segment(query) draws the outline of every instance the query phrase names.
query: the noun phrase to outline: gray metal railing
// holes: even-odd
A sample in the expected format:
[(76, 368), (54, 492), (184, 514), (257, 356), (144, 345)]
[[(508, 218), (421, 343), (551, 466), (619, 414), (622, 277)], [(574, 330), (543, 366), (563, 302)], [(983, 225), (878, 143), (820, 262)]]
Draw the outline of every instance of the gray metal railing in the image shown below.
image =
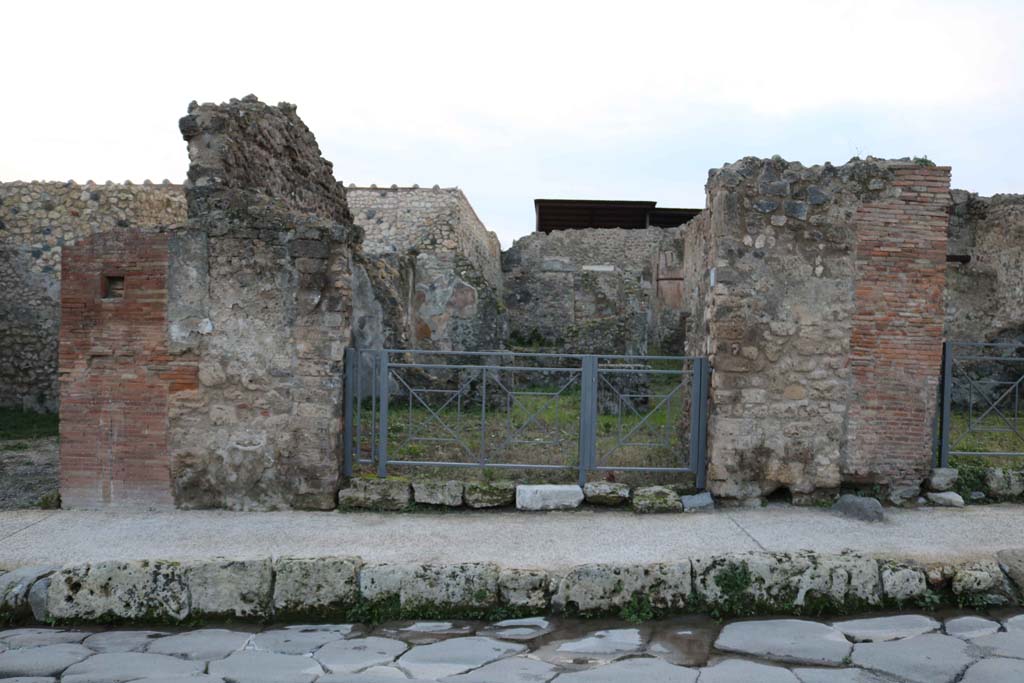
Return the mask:
[(942, 394), (941, 445), (939, 455), (940, 466), (948, 467), (950, 456), (1024, 456), (1024, 426), (1021, 411), (1021, 392), (1024, 381), (1024, 345), (1012, 343), (989, 343), (949, 341), (944, 344)]
[(390, 466), (495, 468), (576, 471), (581, 484), (590, 472), (619, 471), (694, 473), (698, 488), (704, 488), (709, 363), (702, 357), (557, 354), (496, 351), (476, 352), (349, 348), (345, 356), (344, 433), (343, 474), (351, 476), (356, 466), (373, 468), (378, 476), (386, 477)]

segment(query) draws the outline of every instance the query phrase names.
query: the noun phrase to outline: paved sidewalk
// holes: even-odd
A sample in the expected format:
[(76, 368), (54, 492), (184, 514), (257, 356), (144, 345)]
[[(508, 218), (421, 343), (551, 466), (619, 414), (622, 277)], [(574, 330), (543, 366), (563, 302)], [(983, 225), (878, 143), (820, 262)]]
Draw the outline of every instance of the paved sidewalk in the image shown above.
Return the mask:
[(176, 511), (163, 513), (59, 511), (0, 511), (0, 567), (84, 562), (117, 559), (200, 559), (220, 556), (241, 559), (284, 555), (307, 556), (357, 555), (370, 562), (423, 562), (444, 563), (492, 561), (507, 567), (560, 567), (592, 562), (645, 563), (747, 550), (788, 551), (806, 549), (829, 554), (851, 549), (875, 556), (949, 562), (992, 557), (997, 550), (1024, 546), (1024, 506), (1009, 504), (950, 509), (889, 510), (886, 522), (873, 524), (845, 518), (822, 509), (773, 506), (767, 508), (722, 510), (709, 514), (636, 515), (632, 512), (583, 511), (543, 513), (507, 512), (389, 513)]

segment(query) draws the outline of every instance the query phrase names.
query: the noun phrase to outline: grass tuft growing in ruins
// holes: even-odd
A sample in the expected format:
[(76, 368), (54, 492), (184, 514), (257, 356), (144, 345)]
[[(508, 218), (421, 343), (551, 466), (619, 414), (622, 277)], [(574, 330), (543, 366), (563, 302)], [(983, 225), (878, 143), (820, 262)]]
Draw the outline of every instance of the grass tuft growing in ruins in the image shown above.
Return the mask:
[(11, 408), (0, 408), (0, 441), (15, 440), (24, 440), (41, 438), (58, 436), (59, 416), (53, 413), (38, 413)]

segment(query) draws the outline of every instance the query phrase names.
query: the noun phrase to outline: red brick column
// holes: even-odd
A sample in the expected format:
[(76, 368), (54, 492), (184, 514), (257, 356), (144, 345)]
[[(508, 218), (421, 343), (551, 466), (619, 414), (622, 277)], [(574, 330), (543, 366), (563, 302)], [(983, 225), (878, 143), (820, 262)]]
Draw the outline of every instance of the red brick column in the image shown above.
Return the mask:
[[(90, 236), (63, 250), (59, 365), (61, 392), (61, 494), (64, 507), (169, 507), (173, 505), (167, 444), (168, 396), (172, 390), (195, 387), (195, 367), (174, 367), (167, 350), (166, 283), (168, 262), (167, 235), (139, 230), (127, 230)], [(123, 278), (123, 292), (118, 296), (119, 282), (104, 282), (109, 277)]]
[(891, 167), (895, 175), (891, 186), (900, 190), (899, 195), (863, 204), (856, 214), (856, 248), (855, 303), (850, 356), (853, 390), (848, 426), (848, 446), (843, 479), (894, 484), (919, 484), (930, 468), (937, 387), (940, 378), (944, 312), (943, 301), (949, 196), (949, 167), (908, 165)]

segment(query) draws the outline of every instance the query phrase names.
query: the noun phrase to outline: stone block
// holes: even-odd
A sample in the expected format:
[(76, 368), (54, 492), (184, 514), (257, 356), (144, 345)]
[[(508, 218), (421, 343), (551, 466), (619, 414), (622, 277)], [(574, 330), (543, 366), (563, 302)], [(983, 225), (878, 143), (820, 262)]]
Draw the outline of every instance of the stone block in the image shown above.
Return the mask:
[(990, 560), (980, 560), (961, 565), (955, 568), (951, 583), (952, 590), (954, 594), (963, 598), (969, 598), (970, 603), (995, 606), (1004, 605), (1016, 602), (1013, 587), (997, 562)]
[(524, 607), (544, 610), (549, 606), (551, 587), (551, 579), (548, 573), (542, 570), (520, 569), (503, 569), (499, 571), (498, 586), (500, 598), (503, 604), (515, 607)]
[(360, 595), (359, 572), (362, 563), (360, 558), (330, 557), (326, 558), (278, 558), (274, 563), (275, 578), (274, 583), (273, 604), (275, 612), (295, 614), (322, 613), (347, 606), (356, 602)]
[(895, 486), (890, 489), (888, 499), (893, 505), (902, 506), (914, 501), (920, 496), (920, 486), (916, 485), (904, 485), (900, 486)]
[(586, 614), (596, 614), (620, 609), (636, 596), (642, 596), (649, 600), (652, 606), (664, 609), (679, 609), (689, 601), (691, 590), (692, 567), (688, 560), (675, 563), (662, 563), (643, 566), (636, 565), (590, 564), (574, 567), (560, 580), (552, 600), (553, 606), (561, 610)]
[(853, 647), (835, 627), (811, 621), (792, 619), (773, 619), (760, 621), (743, 621), (726, 624), (715, 642), (715, 648), (722, 651), (739, 653), (744, 655), (791, 663), (833, 666), (841, 666), (851, 653)]
[(1024, 548), (1016, 548), (998, 551), (996, 557), (1001, 569), (1002, 569), (1016, 587), (1018, 591), (1024, 591)]
[(852, 656), (852, 663), (859, 667), (888, 675), (891, 680), (937, 683), (951, 683), (976, 659), (968, 650), (968, 645), (962, 640), (946, 635), (932, 633), (910, 638), (878, 643), (860, 643), (855, 646)]
[(34, 582), (30, 590), (28, 596), (28, 600), (31, 610), (33, 618), (38, 622), (43, 623), (48, 623), (51, 616), (48, 609), (48, 594), (51, 581), (51, 575)]
[(490, 563), (466, 563), (445, 565), (425, 565), (419, 567), (400, 583), (400, 599), (402, 607), (435, 606), (454, 608), (477, 608), (494, 606), (498, 601), (498, 581), (499, 571), (498, 566)]
[(586, 502), (594, 505), (611, 506), (616, 506), (624, 504), (628, 502), (630, 497), (630, 489), (628, 485), (621, 483), (602, 481), (596, 482), (587, 482), (584, 486), (583, 490)]
[(572, 568), (560, 581), (552, 599), (553, 606), (560, 610), (588, 614), (599, 613), (619, 608), (628, 603), (635, 593), (639, 593), (643, 582), (643, 570), (637, 565), (589, 564)]
[(34, 566), (18, 568), (0, 575), (0, 623), (5, 618), (16, 618), (27, 616), (31, 611), (29, 600), (30, 591), (36, 583), (55, 572), (58, 568), (54, 566)]
[(715, 507), (713, 498), (710, 492), (705, 491), (700, 493), (692, 495), (682, 495), (681, 500), (685, 512), (689, 513), (696, 512), (709, 512), (713, 511)]
[(413, 564), (397, 564), (385, 563), (364, 565), (359, 571), (359, 588), (361, 599), (371, 601), (399, 597), (403, 584), (410, 580), (413, 575), (423, 567)]
[(985, 473), (985, 480), (986, 492), (989, 496), (999, 499), (1005, 499), (1016, 498), (1024, 494), (1024, 472), (1000, 468), (988, 468)]
[(920, 569), (896, 563), (888, 563), (881, 568), (881, 576), (884, 598), (900, 603), (915, 599), (924, 595), (927, 589), (925, 573)]
[(632, 502), (633, 511), (640, 513), (676, 512), (683, 510), (683, 504), (679, 495), (670, 488), (661, 486), (639, 487), (633, 491)]
[(516, 486), (514, 482), (508, 481), (478, 482), (473, 481), (465, 483), (464, 496), (465, 505), (472, 508), (486, 508), (512, 506), (515, 502), (516, 492)]
[(95, 621), (113, 618), (126, 620), (167, 621), (180, 621), (189, 616), (190, 610), (188, 579), (187, 572), (179, 563), (143, 560), (122, 562), (112, 561), (64, 568), (52, 575), (47, 597), (47, 605), (50, 616), (55, 620), (76, 619)]
[(517, 485), (516, 490), (516, 507), (521, 510), (539, 511), (544, 510), (555, 510), (574, 509), (582, 503), (584, 496), (582, 489), (576, 485), (561, 485), (542, 484), (538, 485)]
[(930, 491), (937, 492), (941, 492), (950, 491), (955, 486), (958, 479), (958, 470), (955, 468), (934, 468), (931, 473), (927, 481), (927, 486)]
[(963, 498), (957, 493), (952, 491), (934, 492), (926, 492), (927, 499), (932, 503), (939, 506), (950, 507), (964, 507), (965, 504)]
[(746, 611), (755, 604), (767, 609), (788, 609), (793, 605), (802, 606), (812, 599), (816, 602), (827, 601), (833, 608), (856, 607), (880, 603), (881, 589), (875, 560), (854, 554), (822, 555), (808, 552), (798, 553), (772, 553), (750, 552), (693, 560), (694, 585), (697, 595), (706, 603), (727, 610)]
[(681, 609), (690, 602), (692, 591), (692, 563), (688, 560), (682, 560), (677, 562), (657, 563), (645, 567), (641, 591), (646, 595), (652, 606), (658, 609), (673, 610)]
[(832, 505), (832, 510), (845, 516), (869, 522), (880, 522), (884, 520), (884, 508), (877, 499), (863, 496), (858, 496), (851, 494), (844, 494)]
[(439, 481), (427, 480), (425, 481), (414, 481), (412, 485), (414, 502), (421, 504), (454, 507), (462, 506), (464, 486), (463, 482), (457, 481)]
[(349, 487), (338, 492), (338, 504), (340, 508), (345, 509), (349, 508), (379, 510), (402, 510), (410, 505), (412, 498), (412, 492), (410, 484), (407, 480), (395, 477), (389, 478), (355, 478), (350, 481)]
[(190, 564), (187, 568), (191, 602), (191, 614), (196, 615), (228, 617), (260, 617), (269, 615), (272, 595), (273, 573), (270, 559), (233, 561), (217, 560)]
[(832, 625), (842, 632), (846, 637), (855, 642), (878, 642), (894, 640), (912, 637), (937, 631), (943, 626), (940, 622), (930, 617), (922, 615), (905, 614), (899, 615), (853, 619), (836, 622)]

